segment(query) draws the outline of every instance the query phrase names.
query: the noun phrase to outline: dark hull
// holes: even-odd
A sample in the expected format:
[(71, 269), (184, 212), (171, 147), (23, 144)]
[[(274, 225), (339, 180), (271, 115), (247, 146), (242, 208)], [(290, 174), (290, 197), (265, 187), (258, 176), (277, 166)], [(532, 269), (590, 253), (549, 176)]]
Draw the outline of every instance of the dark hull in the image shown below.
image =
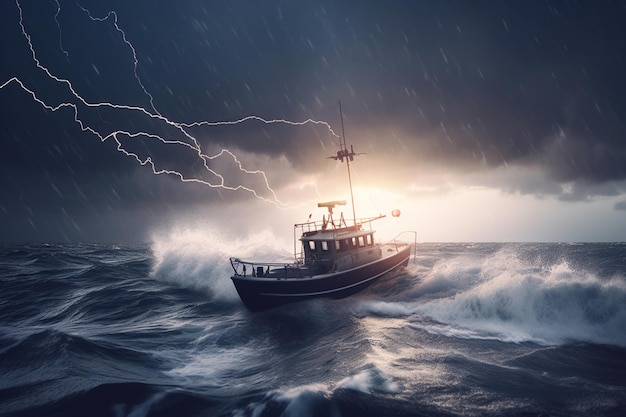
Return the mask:
[(329, 298), (342, 298), (360, 291), (383, 275), (401, 266), (407, 266), (411, 250), (410, 244), (393, 253), (389, 254), (378, 260), (362, 266), (337, 273), (318, 275), (311, 277), (292, 279), (260, 278), (236, 275), (231, 277), (242, 301), (249, 310), (256, 311), (271, 308), (285, 304), (308, 299), (324, 297)]

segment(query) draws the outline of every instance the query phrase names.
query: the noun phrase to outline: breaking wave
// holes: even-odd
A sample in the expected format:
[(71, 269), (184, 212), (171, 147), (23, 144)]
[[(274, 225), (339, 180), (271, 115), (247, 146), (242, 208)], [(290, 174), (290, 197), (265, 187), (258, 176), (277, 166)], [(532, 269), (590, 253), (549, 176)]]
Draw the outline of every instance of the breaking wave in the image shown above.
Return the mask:
[(235, 290), (229, 278), (232, 272), (229, 262), (229, 257), (237, 256), (245, 259), (255, 259), (260, 257), (271, 260), (286, 260), (286, 256), (292, 253), (293, 249), (279, 242), (271, 232), (264, 231), (242, 237), (234, 237), (222, 232), (215, 228), (201, 228), (197, 229), (178, 227), (177, 228), (156, 234), (152, 238), (151, 249), (154, 259), (154, 263), (151, 274), (155, 279), (185, 287), (207, 292), (217, 299), (228, 300), (234, 300), (238, 298)]
[(364, 304), (365, 310), (373, 314), (392, 317), (420, 317), (420, 322), (414, 325), (429, 331), (456, 337), (479, 338), (494, 338), (512, 342), (530, 341), (548, 345), (568, 343), (576, 341), (626, 346), (626, 283), (623, 276), (616, 275), (604, 277), (583, 268), (573, 268), (569, 260), (559, 259), (550, 265), (538, 265), (537, 259), (527, 259), (511, 248), (505, 248), (487, 256), (466, 256), (440, 261), (418, 281), (401, 302), (370, 302)]
[[(260, 401), (250, 403), (246, 408), (235, 411), (234, 416), (239, 417), (270, 415), (280, 415), (284, 417), (309, 417), (321, 415), (339, 417), (346, 415), (370, 415), (367, 410), (354, 409), (354, 404), (347, 399), (357, 395), (367, 395), (375, 392), (391, 394), (398, 392), (399, 388), (395, 381), (373, 365), (368, 365), (363, 369), (335, 384), (326, 385), (319, 383), (273, 390), (265, 395)], [(379, 415), (379, 410), (372, 409), (373, 415)], [(357, 410), (358, 414), (353, 413)]]

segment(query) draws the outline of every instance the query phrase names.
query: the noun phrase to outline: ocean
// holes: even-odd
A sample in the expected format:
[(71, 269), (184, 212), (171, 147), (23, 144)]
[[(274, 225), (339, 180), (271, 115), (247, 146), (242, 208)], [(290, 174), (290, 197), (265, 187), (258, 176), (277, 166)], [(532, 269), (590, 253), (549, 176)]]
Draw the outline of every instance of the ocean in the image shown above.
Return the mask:
[[(244, 309), (230, 281), (228, 257), (235, 248), (216, 241), (187, 245), (165, 239), (139, 246), (82, 244), (0, 245), (0, 416), (247, 416), (626, 416), (626, 244), (480, 243), (420, 243), (408, 267), (385, 277), (355, 296), (339, 300), (314, 300), (253, 314)], [(261, 249), (279, 253), (284, 248), (266, 241)]]

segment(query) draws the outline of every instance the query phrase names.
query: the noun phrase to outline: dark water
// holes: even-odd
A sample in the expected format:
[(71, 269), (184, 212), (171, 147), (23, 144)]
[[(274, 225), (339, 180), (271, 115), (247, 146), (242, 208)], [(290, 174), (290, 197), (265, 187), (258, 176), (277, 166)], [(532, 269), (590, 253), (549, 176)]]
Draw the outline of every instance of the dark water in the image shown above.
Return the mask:
[(626, 415), (626, 244), (420, 244), (415, 264), (356, 296), (342, 300), (317, 300), (253, 315), (241, 306), (228, 277), (227, 250), (209, 245), (178, 246), (175, 242), (159, 242), (141, 247), (118, 247), (91, 245), (13, 245), (0, 247), (0, 414), (6, 416), (348, 416), (551, 415), (574, 416)]

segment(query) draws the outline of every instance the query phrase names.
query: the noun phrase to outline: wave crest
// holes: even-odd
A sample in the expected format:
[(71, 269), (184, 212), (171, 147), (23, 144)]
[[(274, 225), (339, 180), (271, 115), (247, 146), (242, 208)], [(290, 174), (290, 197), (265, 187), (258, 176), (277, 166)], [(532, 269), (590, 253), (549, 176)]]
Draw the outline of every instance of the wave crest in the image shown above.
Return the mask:
[(622, 346), (626, 346), (626, 282), (623, 276), (604, 277), (583, 268), (574, 269), (565, 258), (556, 259), (551, 265), (543, 265), (535, 259), (525, 257), (514, 248), (507, 247), (486, 256), (464, 256), (440, 261), (406, 294), (403, 302), (373, 302), (364, 307), (371, 314), (396, 317), (416, 315), (436, 321), (420, 322), (417, 326), (429, 331), (464, 338), (493, 338), (513, 342), (528, 341), (551, 345), (578, 341)]
[(230, 236), (214, 228), (204, 228), (196, 229), (179, 227), (153, 236), (151, 245), (154, 261), (151, 276), (158, 280), (175, 284), (183, 287), (206, 291), (218, 299), (233, 300), (238, 298), (235, 290), (229, 278), (233, 273), (228, 259), (234, 255), (242, 258), (261, 257), (266, 260), (280, 260), (294, 251), (285, 245), (281, 245), (271, 232), (265, 231), (245, 236)]

